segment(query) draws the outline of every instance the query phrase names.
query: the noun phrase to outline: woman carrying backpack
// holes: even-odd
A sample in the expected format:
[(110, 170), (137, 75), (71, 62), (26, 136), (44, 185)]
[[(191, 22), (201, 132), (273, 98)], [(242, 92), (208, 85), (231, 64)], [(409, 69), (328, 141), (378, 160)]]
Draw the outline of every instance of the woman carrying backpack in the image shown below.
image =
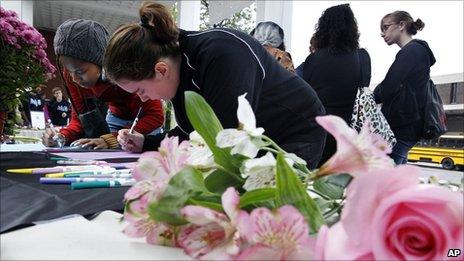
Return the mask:
[(419, 30), (423, 30), (424, 24), (419, 18), (415, 22), (407, 11), (395, 11), (395, 12), (385, 15), (381, 21), (381, 36), (388, 45), (397, 44), (401, 49), (397, 54), (395, 60), (389, 69), (385, 78), (376, 88), (374, 92), (374, 96), (377, 103), (382, 103), (382, 110), (390, 126), (396, 137), (397, 141), (396, 145), (392, 148), (391, 158), (398, 164), (406, 164), (409, 150), (413, 147), (422, 136), (423, 122), (422, 110), (426, 96), (427, 85), (430, 78), (430, 68), (436, 61), (434, 56), (426, 41), (411, 38)]

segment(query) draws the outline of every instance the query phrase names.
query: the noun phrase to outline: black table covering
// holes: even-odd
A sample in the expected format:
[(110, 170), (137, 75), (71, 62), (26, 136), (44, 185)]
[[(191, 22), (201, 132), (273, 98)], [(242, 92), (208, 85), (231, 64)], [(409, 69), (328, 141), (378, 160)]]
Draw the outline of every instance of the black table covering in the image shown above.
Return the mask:
[[(11, 174), (6, 172), (6, 169), (19, 168), (51, 167), (57, 164), (48, 158), (53, 155), (43, 152), (0, 152), (0, 159), (0, 233), (6, 232), (14, 229), (32, 224), (33, 222), (57, 218), (72, 214), (78, 214), (88, 217), (105, 210), (110, 210), (122, 212), (123, 208), (123, 196), (130, 187), (112, 188), (102, 188), (75, 190), (71, 190), (70, 185), (46, 185), (40, 184), (39, 178), (44, 175), (26, 174)], [(128, 158), (120, 160), (127, 162)], [(136, 159), (129, 159), (132, 161)]]

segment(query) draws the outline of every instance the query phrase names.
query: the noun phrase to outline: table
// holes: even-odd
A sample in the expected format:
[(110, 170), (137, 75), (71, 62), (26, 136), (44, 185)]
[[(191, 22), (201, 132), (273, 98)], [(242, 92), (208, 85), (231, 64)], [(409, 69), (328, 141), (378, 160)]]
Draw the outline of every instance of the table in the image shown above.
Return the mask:
[[(5, 169), (16, 168), (49, 167), (56, 165), (54, 161), (49, 160), (50, 154), (46, 152), (0, 152), (0, 233), (31, 225), (36, 221), (52, 219), (72, 214), (79, 214), (89, 218), (98, 213), (105, 210), (123, 211), (123, 196), (130, 187), (112, 188), (87, 189), (81, 190), (71, 190), (69, 185), (43, 185), (39, 183), (40, 175), (22, 174), (8, 174)], [(128, 158), (123, 161), (127, 162)]]
[(121, 232), (128, 223), (120, 221), (122, 214), (111, 211), (104, 211), (94, 219), (90, 221), (80, 216), (76, 216), (5, 233), (0, 235), (0, 259), (3, 260), (192, 260), (180, 248), (176, 248), (152, 245), (146, 244), (144, 238), (129, 238)]

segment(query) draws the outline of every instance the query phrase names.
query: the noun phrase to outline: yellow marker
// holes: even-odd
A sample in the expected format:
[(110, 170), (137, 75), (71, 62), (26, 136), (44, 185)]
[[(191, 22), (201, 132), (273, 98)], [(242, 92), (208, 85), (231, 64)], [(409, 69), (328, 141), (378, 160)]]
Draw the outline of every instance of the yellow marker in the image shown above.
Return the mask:
[(51, 178), (63, 178), (65, 173), (63, 172), (61, 173), (55, 173), (47, 174), (44, 176)]
[(6, 171), (10, 173), (23, 174), (31, 174), (34, 172), (32, 171), (36, 169), (37, 168), (27, 168), (23, 169), (9, 169)]

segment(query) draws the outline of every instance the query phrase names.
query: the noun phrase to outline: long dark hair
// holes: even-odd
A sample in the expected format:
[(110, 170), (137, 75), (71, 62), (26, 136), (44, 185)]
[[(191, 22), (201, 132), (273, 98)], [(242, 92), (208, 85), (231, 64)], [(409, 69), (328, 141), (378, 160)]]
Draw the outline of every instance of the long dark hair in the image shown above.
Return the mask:
[(425, 25), (424, 23), (421, 19), (417, 19), (415, 22), (409, 13), (405, 11), (395, 11), (395, 12), (385, 15), (383, 19), (382, 20), (390, 16), (395, 23), (405, 22), (406, 24), (406, 28), (407, 32), (409, 35), (413, 35), (417, 34), (417, 31), (419, 31), (423, 29)]
[(124, 25), (118, 29), (111, 37), (107, 46), (104, 59), (104, 67), (106, 76), (112, 80), (117, 80), (122, 78), (130, 80), (141, 80), (151, 78), (154, 74), (153, 66), (158, 62), (160, 58), (169, 57), (174, 57), (180, 54), (178, 42), (179, 30), (174, 21), (169, 10), (164, 6), (160, 4), (152, 2), (144, 2), (139, 9), (139, 13), (141, 22)]
[(359, 38), (360, 34), (358, 30), (357, 22), (351, 9), (348, 3), (331, 7), (325, 10), (322, 14), (317, 23), (312, 46), (316, 50), (324, 48), (328, 48), (330, 52), (348, 51), (352, 51), (359, 48)]

